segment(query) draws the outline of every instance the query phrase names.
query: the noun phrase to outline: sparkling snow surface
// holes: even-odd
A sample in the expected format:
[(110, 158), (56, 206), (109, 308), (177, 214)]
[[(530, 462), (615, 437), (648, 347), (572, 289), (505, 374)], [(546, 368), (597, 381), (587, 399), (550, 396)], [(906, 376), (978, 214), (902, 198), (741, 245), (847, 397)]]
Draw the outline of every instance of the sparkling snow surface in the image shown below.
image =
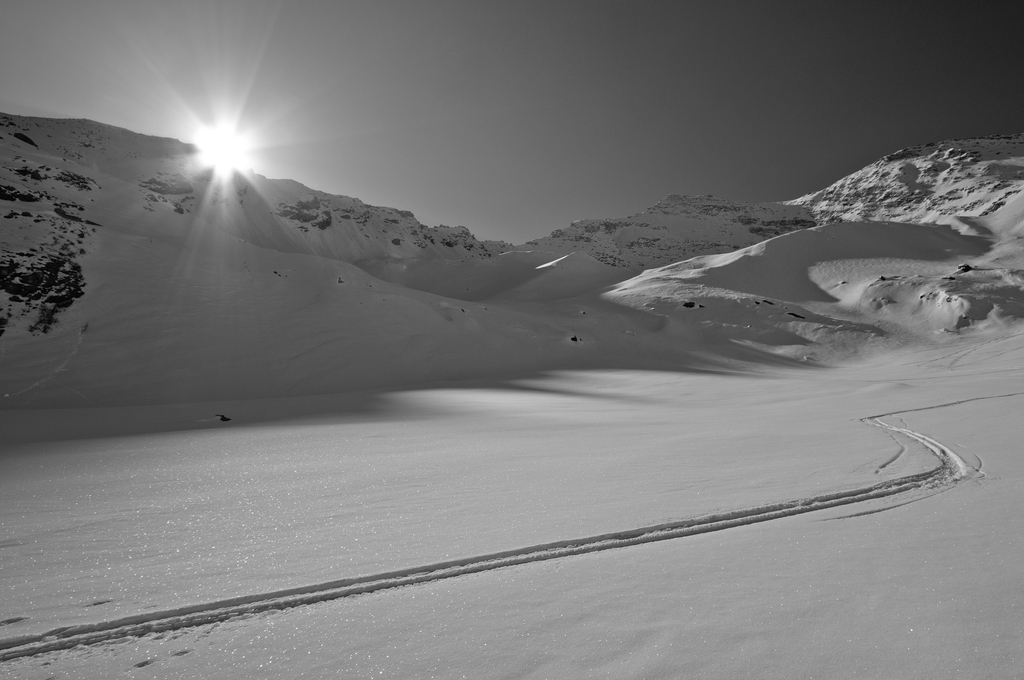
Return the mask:
[[(372, 414), (249, 420), (247, 409), (265, 414), (272, 402), (215, 405), (234, 419), (182, 432), (35, 443), (7, 448), (0, 488), (4, 540), (0, 576), (4, 618), (27, 617), (4, 628), (4, 637), (256, 592), (382, 571), (827, 492), (926, 469), (935, 463), (922, 447), (902, 444), (858, 419), (883, 413), (964, 402), (895, 416), (890, 421), (937, 438), (983, 474), (947, 491), (910, 502), (875, 501), (698, 536), (493, 571), (109, 644), (6, 662), (14, 677), (282, 677), (861, 677), (870, 678), (1015, 677), (1024, 645), (1024, 593), (1018, 588), (1024, 536), (1016, 524), (1024, 474), (1015, 415), (1024, 405), (1022, 382), (1024, 339), (1010, 339), (900, 355), (867, 366), (734, 377), (637, 372), (565, 373), (503, 389), (437, 390), (394, 394)], [(120, 418), (153, 417), (152, 411), (119, 409)], [(53, 412), (67, 423), (90, 412)], [(214, 405), (195, 405), (200, 416)]]

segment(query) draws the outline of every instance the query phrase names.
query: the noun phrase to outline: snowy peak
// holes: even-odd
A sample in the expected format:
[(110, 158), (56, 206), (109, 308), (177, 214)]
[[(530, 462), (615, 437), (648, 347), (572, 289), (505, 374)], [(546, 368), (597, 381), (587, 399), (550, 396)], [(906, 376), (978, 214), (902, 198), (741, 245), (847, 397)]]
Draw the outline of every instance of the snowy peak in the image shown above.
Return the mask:
[(986, 217), (998, 211), (1020, 193), (1024, 185), (1024, 134), (952, 140), (910, 147), (889, 155), (821, 190), (790, 201), (790, 205), (807, 207), (820, 222), (868, 220), (949, 223), (956, 217)]

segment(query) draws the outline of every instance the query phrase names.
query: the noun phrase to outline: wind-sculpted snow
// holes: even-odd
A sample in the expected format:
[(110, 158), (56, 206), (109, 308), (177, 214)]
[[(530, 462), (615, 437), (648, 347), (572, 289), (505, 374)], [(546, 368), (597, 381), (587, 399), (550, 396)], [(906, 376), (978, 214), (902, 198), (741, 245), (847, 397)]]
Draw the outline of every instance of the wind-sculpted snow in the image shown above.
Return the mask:
[[(865, 486), (758, 506), (727, 511), (621, 531), (558, 541), (352, 578), (347, 578), (301, 587), (146, 613), (103, 622), (61, 627), (43, 633), (0, 640), (0, 662), (124, 638), (211, 624), (263, 612), (284, 610), (384, 590), (404, 587), (486, 571), (715, 532), (838, 507), (884, 499), (905, 501), (940, 492), (977, 473), (947, 446), (929, 436), (887, 423), (884, 419), (903, 412), (894, 412), (860, 419), (866, 423), (906, 437), (921, 444), (938, 462), (932, 469)], [(932, 409), (966, 402), (959, 401), (926, 408)]]

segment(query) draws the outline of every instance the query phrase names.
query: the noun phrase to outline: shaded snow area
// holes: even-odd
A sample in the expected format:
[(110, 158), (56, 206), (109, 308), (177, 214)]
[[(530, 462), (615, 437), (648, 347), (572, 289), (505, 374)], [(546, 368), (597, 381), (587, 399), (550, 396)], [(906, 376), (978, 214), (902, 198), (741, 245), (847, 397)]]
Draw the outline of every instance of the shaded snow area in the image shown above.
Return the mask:
[(523, 246), (477, 240), (465, 226), (423, 226), (411, 213), (252, 174), (213, 175), (189, 145), (86, 121), (0, 116), (0, 676), (16, 678), (787, 678), (1024, 678), (1024, 593), (1019, 586), (1024, 540), (1018, 517), (1024, 482), (1017, 415), (1024, 406), (1024, 200), (1020, 136), (944, 142), (897, 152), (813, 195), (788, 203), (745, 205), (709, 196), (671, 196), (632, 217), (584, 220)]

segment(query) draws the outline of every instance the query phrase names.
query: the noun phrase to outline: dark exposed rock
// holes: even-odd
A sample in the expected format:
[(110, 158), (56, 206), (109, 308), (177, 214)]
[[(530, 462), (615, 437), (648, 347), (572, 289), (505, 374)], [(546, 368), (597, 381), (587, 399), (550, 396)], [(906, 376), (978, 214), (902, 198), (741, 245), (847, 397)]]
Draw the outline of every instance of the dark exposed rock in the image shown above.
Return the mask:
[(95, 181), (89, 178), (70, 171), (64, 170), (57, 174), (55, 178), (64, 183), (81, 191), (91, 191), (94, 184), (98, 187)]
[(159, 177), (153, 177), (139, 182), (140, 186), (163, 195), (179, 195), (192, 193), (193, 189), (192, 185), (180, 174), (176, 174)]
[(26, 177), (37, 181), (41, 181), (49, 178), (49, 175), (43, 174), (38, 168), (30, 168), (24, 165), (23, 167), (14, 169), (15, 173), (23, 177)]
[(58, 206), (53, 210), (56, 214), (66, 219), (76, 222), (83, 222), (83, 219), (66, 211), (63, 206)]
[(35, 202), (40, 200), (41, 196), (29, 191), (25, 191), (21, 190), (16, 187), (8, 185), (0, 185), (0, 200), (18, 201), (27, 202)]
[(53, 323), (58, 312), (70, 306), (75, 300), (83, 295), (84, 279), (80, 266), (70, 258), (53, 255), (36, 255), (30, 253), (5, 253), (4, 259), (0, 261), (0, 289), (7, 293), (11, 302), (38, 302), (39, 319), (29, 330), (47, 332)]
[(38, 146), (31, 138), (24, 134), (20, 132), (15, 132), (12, 136), (26, 143), (31, 145), (36, 148), (38, 148)]
[(301, 200), (293, 204), (283, 204), (279, 206), (278, 215), (285, 218), (294, 220), (304, 224), (309, 224), (323, 231), (332, 225), (333, 220), (329, 207), (322, 207), (320, 199), (314, 196), (306, 200)]

